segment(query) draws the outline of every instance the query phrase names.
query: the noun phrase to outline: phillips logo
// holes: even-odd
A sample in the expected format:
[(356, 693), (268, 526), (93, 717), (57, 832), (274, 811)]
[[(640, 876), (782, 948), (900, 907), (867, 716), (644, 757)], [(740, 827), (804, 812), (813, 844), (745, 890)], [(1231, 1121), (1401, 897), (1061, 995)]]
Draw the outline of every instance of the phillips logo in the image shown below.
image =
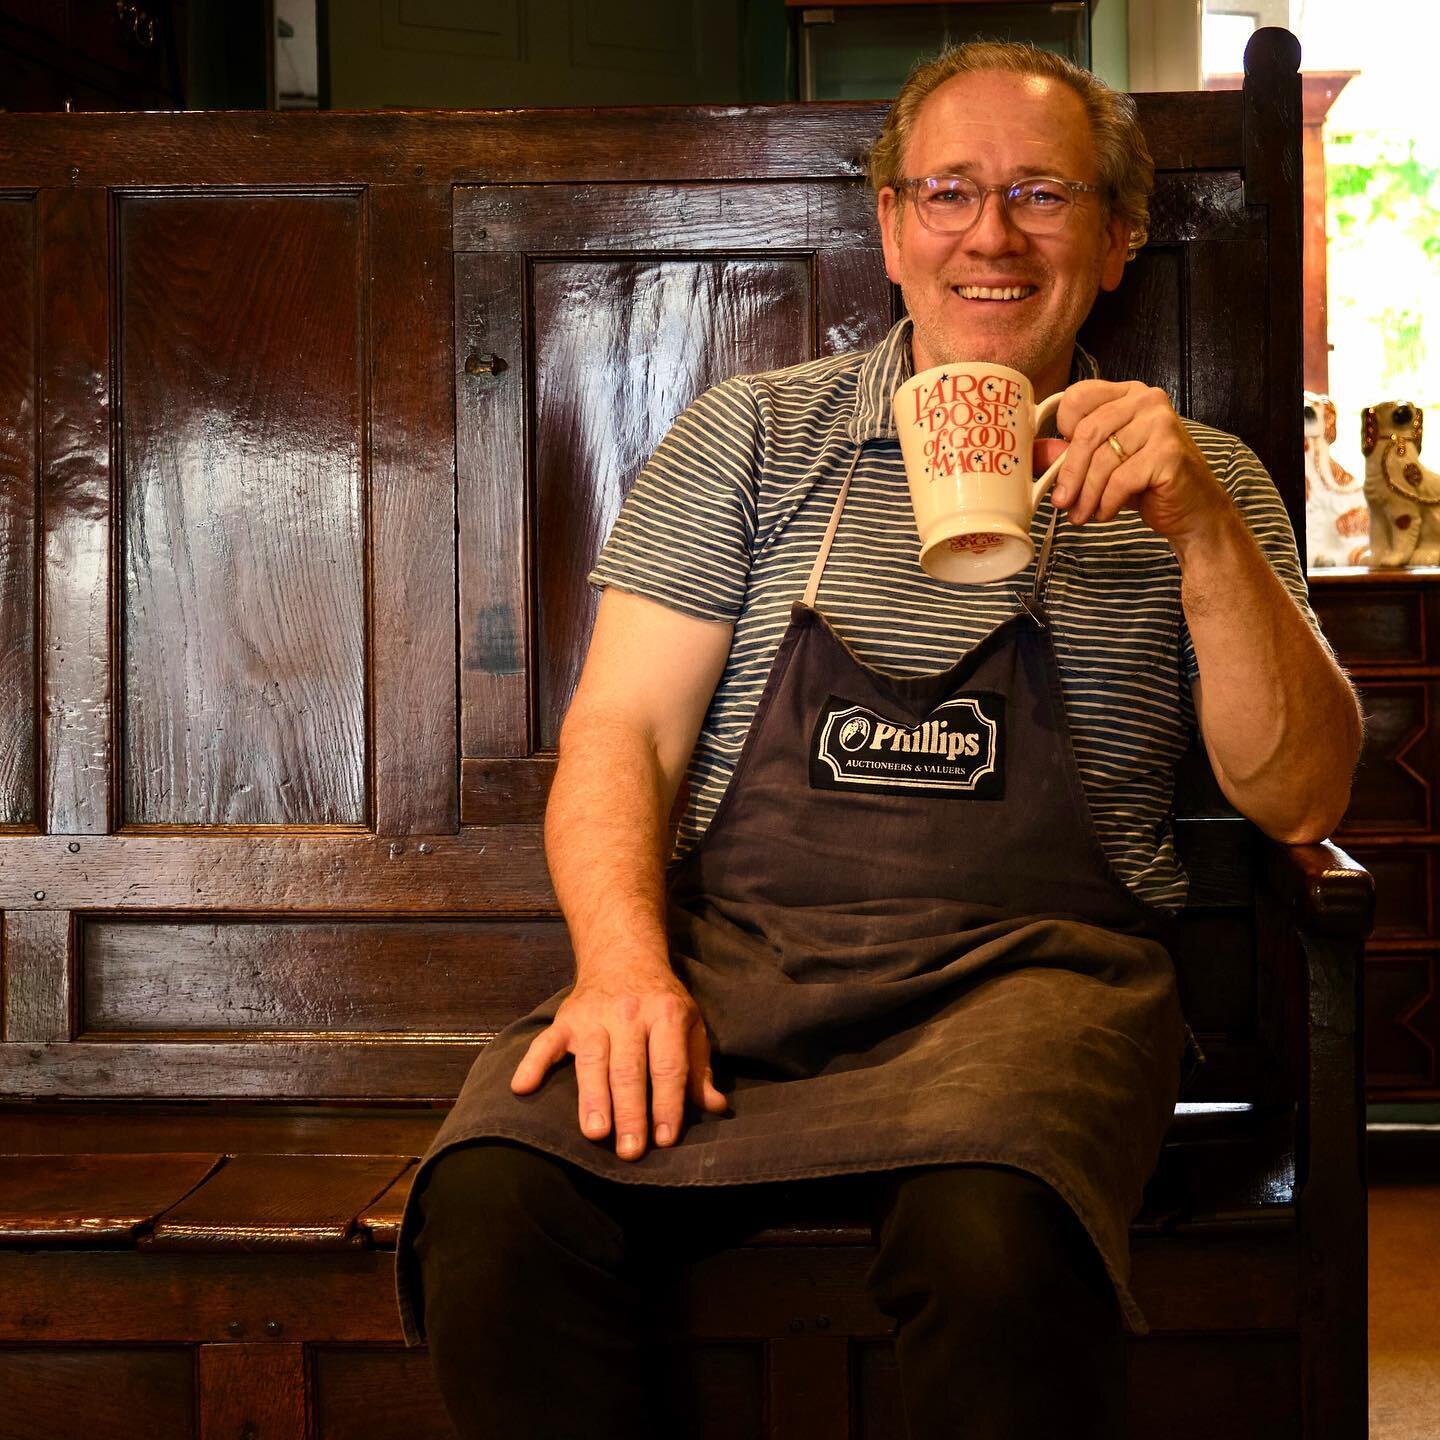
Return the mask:
[(953, 697), (936, 708), (925, 720), (914, 724), (885, 716), (871, 708), (832, 695), (822, 709), (815, 727), (809, 765), (811, 787), (827, 789), (860, 788), (880, 793), (904, 794), (961, 795), (982, 800), (1003, 797), (1004, 697), (988, 691)]

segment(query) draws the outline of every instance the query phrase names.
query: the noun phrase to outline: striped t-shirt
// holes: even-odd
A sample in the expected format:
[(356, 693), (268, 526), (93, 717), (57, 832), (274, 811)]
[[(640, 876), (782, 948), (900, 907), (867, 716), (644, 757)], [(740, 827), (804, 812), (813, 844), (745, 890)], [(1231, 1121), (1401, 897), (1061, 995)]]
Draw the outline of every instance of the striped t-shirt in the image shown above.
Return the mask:
[[(699, 842), (731, 778), (794, 601), (800, 598), (856, 445), (863, 446), (816, 604), (864, 663), (895, 676), (943, 671), (1018, 609), (1017, 591), (1032, 587), (1035, 567), (1002, 581), (962, 587), (931, 579), (919, 568), (917, 535), (890, 401), (911, 372), (908, 318), (876, 348), (725, 381), (703, 394), (679, 417), (636, 480), (589, 580), (645, 596), (693, 617), (734, 622), (732, 648), (688, 765), (688, 794), (672, 859), (678, 860)], [(1131, 510), (1108, 522), (1058, 526), (1045, 593), (1074, 750), (1099, 839), (1118, 874), (1142, 900), (1168, 909), (1184, 904), (1187, 882), (1174, 851), (1169, 822), (1174, 767), (1195, 732), (1190, 682), (1197, 670), (1180, 602), (1180, 570), (1173, 551)], [(1232, 435), (1186, 420), (1187, 429), (1246, 520), (1272, 566), (1314, 628), (1291, 526), (1273, 483), (1253, 452)], [(1046, 498), (1032, 524), (1037, 551), (1053, 509)], [(1095, 373), (1090, 359), (1077, 351), (1077, 377)]]

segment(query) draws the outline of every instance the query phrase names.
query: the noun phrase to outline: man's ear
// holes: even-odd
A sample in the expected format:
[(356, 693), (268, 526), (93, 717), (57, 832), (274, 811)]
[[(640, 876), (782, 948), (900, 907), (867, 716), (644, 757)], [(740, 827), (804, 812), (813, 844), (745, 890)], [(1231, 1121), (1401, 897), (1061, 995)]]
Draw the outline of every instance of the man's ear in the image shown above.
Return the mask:
[(1119, 215), (1112, 214), (1106, 223), (1105, 240), (1106, 247), (1102, 263), (1100, 286), (1101, 290), (1108, 292), (1117, 288), (1123, 276), (1129, 247), (1130, 223)]
[(899, 267), (899, 232), (901, 221), (901, 207), (897, 191), (893, 187), (885, 186), (877, 194), (876, 215), (881, 238), (887, 276), (895, 284), (900, 284)]

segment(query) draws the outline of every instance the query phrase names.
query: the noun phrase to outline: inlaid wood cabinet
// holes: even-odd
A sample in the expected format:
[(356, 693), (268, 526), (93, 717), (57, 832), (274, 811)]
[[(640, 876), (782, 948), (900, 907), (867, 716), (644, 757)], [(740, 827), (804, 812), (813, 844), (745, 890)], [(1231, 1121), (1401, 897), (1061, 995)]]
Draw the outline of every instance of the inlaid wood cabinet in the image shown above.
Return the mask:
[(1350, 806), (1336, 839), (1376, 878), (1376, 924), (1366, 950), (1366, 1089), (1370, 1100), (1440, 1100), (1440, 1005), (1436, 997), (1437, 959), (1440, 955), (1440, 915), (1437, 911), (1436, 869), (1440, 856), (1440, 569), (1383, 571), (1351, 568), (1311, 572), (1311, 598), (1326, 634), (1361, 693), (1368, 731)]

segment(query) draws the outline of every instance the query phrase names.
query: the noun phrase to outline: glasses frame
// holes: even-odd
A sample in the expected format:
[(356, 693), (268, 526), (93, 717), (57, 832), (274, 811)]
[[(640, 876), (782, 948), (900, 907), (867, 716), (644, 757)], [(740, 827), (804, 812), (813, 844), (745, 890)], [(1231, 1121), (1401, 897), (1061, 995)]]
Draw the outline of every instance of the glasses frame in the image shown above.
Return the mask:
[[(1007, 222), (1026, 235), (1046, 235), (1063, 233), (1076, 206), (1066, 208), (1060, 225), (1053, 230), (1033, 231), (1019, 223), (1010, 211), (1010, 194), (1023, 186), (1040, 182), (1055, 184), (1064, 187), (1073, 194), (1103, 194), (1103, 187), (1096, 184), (1072, 181), (1056, 176), (1036, 174), (997, 185), (981, 185), (965, 175), (948, 175), (905, 178), (895, 183), (896, 192), (910, 194), (919, 222), (932, 233), (954, 236), (966, 235), (981, 220), (989, 194), (1001, 195), (1001, 206)], [(940, 181), (968, 180), (979, 191), (979, 198), (973, 217), (968, 225), (958, 230), (943, 230), (930, 223), (919, 200), (920, 187)]]

